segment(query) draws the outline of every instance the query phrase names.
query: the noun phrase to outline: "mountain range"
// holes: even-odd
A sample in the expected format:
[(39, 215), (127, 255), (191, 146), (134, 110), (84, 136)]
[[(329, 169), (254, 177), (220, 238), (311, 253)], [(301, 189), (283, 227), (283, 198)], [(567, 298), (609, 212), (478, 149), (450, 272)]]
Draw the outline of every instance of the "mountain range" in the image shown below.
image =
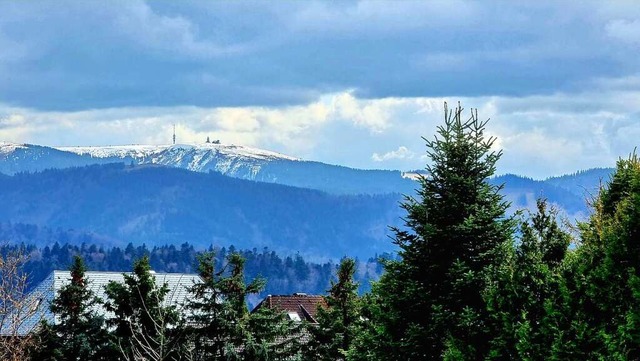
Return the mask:
[[(394, 250), (388, 226), (402, 227), (402, 211), (399, 206), (404, 194), (411, 196), (418, 185), (414, 173), (379, 170), (363, 170), (302, 160), (277, 153), (246, 147), (208, 143), (200, 145), (84, 147), (53, 148), (41, 146), (0, 143), (0, 237), (40, 244), (49, 244), (64, 236), (75, 242), (95, 241), (108, 245), (122, 245), (132, 241), (149, 245), (191, 243), (198, 247), (235, 245), (244, 248), (266, 247), (289, 254), (296, 252), (318, 258), (337, 258), (348, 255), (364, 258)], [(594, 169), (537, 181), (513, 174), (491, 178), (490, 182), (504, 185), (501, 192), (512, 205), (511, 210), (534, 207), (536, 197), (544, 197), (561, 210), (569, 220), (583, 219), (589, 214), (584, 197), (596, 193), (599, 183), (608, 179), (613, 169)]]
[(415, 187), (415, 183), (399, 171), (379, 170), (364, 170), (303, 160), (274, 152), (249, 147), (214, 143), (206, 143), (195, 145), (165, 145), (156, 146), (142, 145), (91, 147), (60, 147), (56, 148), (25, 144), (0, 143), (0, 173), (12, 175), (21, 172), (31, 172), (49, 169), (58, 169), (96, 164), (123, 163), (130, 165), (154, 164), (181, 168), (197, 172), (217, 172), (231, 177), (319, 190), (335, 194), (354, 194), (411, 193)]

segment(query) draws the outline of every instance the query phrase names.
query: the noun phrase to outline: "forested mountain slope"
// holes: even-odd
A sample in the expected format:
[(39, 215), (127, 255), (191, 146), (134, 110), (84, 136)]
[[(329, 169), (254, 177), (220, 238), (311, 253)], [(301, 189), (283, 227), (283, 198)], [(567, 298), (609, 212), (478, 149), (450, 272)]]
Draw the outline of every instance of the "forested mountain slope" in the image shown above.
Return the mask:
[(614, 168), (595, 168), (593, 169), (579, 171), (573, 174), (565, 175), (556, 177), (552, 177), (545, 180), (546, 183), (565, 189), (580, 196), (589, 196), (596, 195), (600, 186), (610, 181), (610, 179), (614, 171)]
[(155, 166), (129, 166), (115, 164), (45, 171), (32, 174), (23, 173), (10, 177), (0, 177), (0, 222), (32, 224), (52, 228), (84, 230), (111, 240), (112, 244), (135, 243), (160, 244), (189, 242), (197, 247), (206, 247), (210, 244), (246, 248), (267, 246), (280, 252), (299, 252), (317, 257), (368, 256), (393, 249), (388, 237), (388, 226), (400, 224), (399, 194), (346, 196), (332, 195), (318, 191), (237, 179), (214, 173), (198, 173), (180, 169)]

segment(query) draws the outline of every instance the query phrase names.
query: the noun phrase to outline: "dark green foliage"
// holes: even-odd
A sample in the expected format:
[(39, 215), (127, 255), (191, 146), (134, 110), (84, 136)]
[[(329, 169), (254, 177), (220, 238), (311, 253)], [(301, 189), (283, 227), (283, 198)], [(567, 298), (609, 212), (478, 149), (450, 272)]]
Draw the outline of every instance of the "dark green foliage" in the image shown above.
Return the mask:
[(114, 329), (113, 333), (124, 357), (128, 359), (169, 359), (179, 352), (179, 346), (182, 334), (179, 325), (179, 315), (174, 306), (165, 306), (164, 302), (171, 293), (166, 284), (157, 285), (149, 264), (149, 260), (146, 256), (134, 262), (133, 273), (123, 275), (125, 283), (110, 282), (106, 287), (105, 293), (108, 299), (105, 305), (105, 309), (113, 313), (115, 317), (108, 322)]
[(53, 325), (47, 322), (41, 322), (36, 338), (37, 342), (29, 352), (30, 360), (37, 361), (41, 360), (60, 361), (66, 360), (63, 353), (63, 338), (58, 335), (53, 329)]
[(640, 272), (640, 162), (634, 153), (629, 159), (619, 161), (613, 178), (594, 201), (594, 212), (589, 221), (580, 225), (582, 243), (571, 263), (571, 270), (566, 279), (572, 293), (571, 310), (574, 316), (572, 320), (571, 338), (567, 343), (574, 349), (589, 357), (611, 360), (633, 360), (640, 359), (640, 295), (638, 291)]
[[(501, 153), (492, 151), (493, 138), (485, 138), (484, 131), (485, 122), (480, 122), (474, 113), (467, 122), (463, 120), (461, 107), (449, 112), (445, 106), (445, 124), (438, 128), (438, 137), (431, 141), (427, 140), (427, 153), (432, 162), (427, 168), (428, 177), (421, 178), (418, 200), (408, 196), (402, 206), (407, 212), (406, 223), (411, 232), (395, 229), (395, 242), (400, 248), (400, 260), (385, 262), (386, 271), (374, 291), (381, 292), (373, 298), (377, 305), (372, 313), (376, 338), (385, 343), (382, 354), (375, 354), (374, 359), (397, 360), (417, 360), (440, 359), (445, 355), (461, 354), (466, 359), (480, 359), (487, 355), (492, 328), (483, 296), (488, 277), (499, 264), (502, 256), (499, 251), (510, 239), (514, 221), (504, 218), (508, 205), (499, 193), (500, 187), (489, 184), (486, 180), (495, 172), (495, 164)], [(377, 349), (371, 345), (368, 350)]]
[(277, 359), (295, 355), (298, 350), (291, 345), (297, 341), (293, 338), (293, 327), (280, 315), (265, 311), (249, 315), (246, 304), (246, 299), (248, 295), (257, 293), (263, 289), (265, 284), (264, 279), (259, 278), (246, 285), (244, 279), (244, 258), (237, 253), (230, 253), (227, 257), (227, 264), (216, 266), (216, 256), (210, 252), (199, 256), (199, 265), (198, 272), (202, 281), (193, 285), (190, 290), (192, 297), (187, 306), (189, 313), (187, 333), (190, 341), (193, 345), (193, 360), (264, 360)]
[(326, 298), (328, 309), (320, 308), (317, 317), (318, 325), (309, 328), (311, 339), (309, 345), (305, 346), (306, 353), (305, 360), (336, 360), (343, 359), (350, 347), (354, 337), (359, 316), (358, 284), (353, 279), (356, 269), (356, 262), (352, 259), (346, 258), (341, 261), (337, 271), (337, 282), (333, 282)]
[[(381, 287), (379, 281), (373, 284), (371, 293), (364, 295), (360, 300), (360, 322), (356, 322), (356, 329), (355, 336), (347, 353), (347, 359), (353, 361), (359, 361), (380, 360), (385, 354), (391, 356), (390, 348), (395, 345), (391, 339), (394, 335), (394, 330), (391, 328), (392, 322), (387, 321), (398, 316), (396, 312), (388, 307), (384, 297), (390, 296), (385, 287)], [(387, 320), (385, 323), (380, 320)]]
[[(54, 245), (41, 248), (30, 245), (8, 245), (0, 246), (0, 254), (5, 254), (23, 247), (29, 258), (25, 266), (25, 272), (30, 275), (30, 287), (35, 286), (54, 270), (67, 268), (75, 254), (81, 255), (90, 269), (98, 271), (111, 271), (120, 272), (133, 269), (133, 261), (148, 254), (151, 268), (158, 272), (195, 273), (197, 263), (196, 256), (204, 251), (195, 248), (192, 244), (184, 243), (180, 246), (168, 245), (149, 248), (144, 245), (135, 246), (131, 243), (125, 247), (106, 247), (89, 243), (78, 246), (54, 243)], [(236, 251), (246, 259), (245, 274), (250, 280), (260, 275), (270, 280), (264, 290), (248, 299), (251, 305), (255, 305), (268, 294), (291, 294), (297, 292), (312, 294), (323, 294), (329, 287), (332, 274), (336, 264), (332, 260), (321, 263), (310, 262), (299, 254), (283, 256), (267, 248)], [(375, 281), (382, 272), (382, 267), (375, 256), (362, 262), (362, 266), (354, 277), (361, 285), (360, 293), (369, 290), (366, 277)], [(223, 263), (230, 248), (209, 248), (216, 252), (216, 262)]]
[[(231, 272), (236, 273), (236, 279), (231, 279), (225, 275), (226, 268), (216, 269), (216, 259), (214, 253), (205, 253), (199, 257), (198, 273), (202, 279), (201, 283), (194, 284), (189, 291), (193, 296), (187, 306), (190, 314), (188, 331), (190, 340), (194, 343), (196, 360), (214, 359), (212, 360), (224, 359), (225, 355), (241, 344), (241, 332), (238, 321), (245, 317), (246, 311), (246, 306), (238, 304), (238, 298), (245, 296), (238, 294), (244, 287), (240, 291), (236, 288), (239, 282), (245, 282), (237, 279), (238, 272), (242, 272), (242, 263), (234, 264), (230, 262), (228, 266), (235, 269)], [(259, 288), (263, 282), (259, 279), (254, 288)], [(227, 299), (226, 291), (233, 291)], [(238, 258), (234, 256), (233, 261), (238, 262)]]
[(250, 314), (246, 327), (245, 339), (241, 355), (243, 360), (267, 361), (268, 360), (289, 360), (291, 361), (300, 359), (301, 350), (307, 346), (302, 338), (305, 332), (302, 324), (289, 320), (285, 314), (265, 307), (263, 307)]
[(551, 358), (555, 342), (566, 330), (569, 315), (563, 313), (563, 305), (566, 301), (566, 293), (562, 279), (562, 266), (571, 238), (569, 234), (561, 229), (557, 222), (557, 210), (549, 209), (546, 200), (539, 199), (537, 203), (537, 213), (533, 214), (528, 221), (522, 223), (520, 228), (521, 238), (515, 249), (503, 247), (503, 262), (494, 275), (486, 293), (489, 310), (499, 326), (492, 342), (491, 359), (547, 360)]
[(99, 305), (99, 301), (88, 288), (85, 276), (86, 268), (81, 258), (76, 256), (71, 267), (71, 278), (70, 283), (62, 287), (52, 302), (51, 310), (57, 317), (56, 323), (52, 325), (44, 323), (39, 332), (40, 346), (35, 351), (32, 357), (35, 360), (109, 360), (115, 349), (104, 326), (104, 318), (96, 313), (94, 307)]

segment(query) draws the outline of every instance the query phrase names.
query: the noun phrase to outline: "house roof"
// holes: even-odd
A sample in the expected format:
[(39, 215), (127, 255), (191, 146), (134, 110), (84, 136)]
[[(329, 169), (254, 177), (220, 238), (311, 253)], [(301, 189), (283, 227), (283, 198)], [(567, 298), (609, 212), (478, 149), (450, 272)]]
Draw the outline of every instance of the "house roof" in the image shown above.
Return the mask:
[(251, 312), (255, 312), (262, 307), (266, 307), (287, 313), (290, 319), (297, 321), (305, 320), (312, 323), (318, 323), (316, 318), (319, 307), (328, 307), (328, 306), (324, 297), (316, 295), (309, 295), (301, 293), (296, 293), (292, 295), (269, 295), (258, 304)]
[[(0, 335), (24, 335), (29, 333), (37, 327), (42, 319), (50, 323), (56, 322), (54, 315), (50, 310), (50, 305), (58, 291), (65, 285), (69, 284), (71, 277), (69, 271), (56, 271), (52, 273), (28, 294), (22, 308), (9, 311), (6, 316), (0, 319)], [(161, 285), (166, 283), (170, 291), (164, 301), (166, 305), (172, 305), (181, 306), (186, 303), (188, 292), (187, 288), (200, 280), (199, 276), (195, 274), (163, 273), (154, 273), (156, 284)], [(106, 301), (105, 286), (112, 281), (124, 283), (123, 273), (117, 272), (86, 272), (85, 276), (87, 281), (88, 287), (100, 300)], [(99, 305), (95, 310), (106, 317), (111, 316)]]

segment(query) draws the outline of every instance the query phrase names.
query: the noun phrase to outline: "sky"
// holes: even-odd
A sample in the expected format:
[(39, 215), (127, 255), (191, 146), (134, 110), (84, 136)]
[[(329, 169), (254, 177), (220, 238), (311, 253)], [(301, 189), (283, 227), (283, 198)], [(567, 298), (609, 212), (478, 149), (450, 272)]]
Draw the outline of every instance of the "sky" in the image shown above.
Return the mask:
[(477, 109), (480, 119), (490, 119), (486, 132), (497, 139), (495, 147), (503, 150), (497, 173), (513, 173), (540, 179), (590, 168), (614, 166), (617, 159), (628, 156), (640, 142), (640, 4), (636, 1), (394, 1), (118, 1), (0, 1), (0, 141), (58, 146), (170, 143), (174, 123), (179, 143), (200, 143), (208, 137), (225, 143), (259, 147), (306, 159), (361, 168), (413, 170), (426, 166), (424, 138), (432, 139), (443, 118), (443, 103)]

